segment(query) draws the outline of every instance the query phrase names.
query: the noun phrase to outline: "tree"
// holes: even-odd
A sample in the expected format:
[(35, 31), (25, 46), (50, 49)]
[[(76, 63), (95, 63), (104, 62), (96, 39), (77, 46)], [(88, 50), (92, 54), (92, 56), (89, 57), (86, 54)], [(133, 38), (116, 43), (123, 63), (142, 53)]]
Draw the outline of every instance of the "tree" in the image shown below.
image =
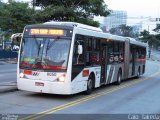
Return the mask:
[(108, 31), (112, 34), (126, 37), (130, 37), (137, 38), (138, 36), (138, 32), (134, 32), (133, 27), (124, 25), (120, 25), (120, 26), (113, 28), (112, 28)]
[(0, 7), (1, 9), (4, 3), (0, 0)]
[(52, 20), (59, 21), (72, 21), (87, 24), (98, 27), (99, 25), (99, 23), (95, 21), (92, 20), (92, 19), (94, 15), (99, 16), (97, 15), (103, 16), (107, 16), (110, 12), (111, 11), (107, 9), (107, 5), (105, 4), (103, 0), (36, 0), (34, 3), (34, 5), (43, 7), (41, 11), (39, 11), (39, 20), (43, 21), (44, 22)]
[(5, 31), (7, 33), (11, 33), (22, 32), (25, 25), (30, 24), (36, 23), (35, 18), (34, 20), (34, 16), (33, 12), (34, 13), (33, 9), (31, 9), (27, 3), (20, 2), (16, 2), (11, 0), (7, 3), (3, 3), (3, 6), (1, 6), (0, 17), (0, 26), (4, 32)]
[(156, 32), (160, 32), (160, 24), (157, 24), (155, 29), (153, 30)]
[(144, 42), (147, 42), (150, 35), (149, 31), (145, 30), (141, 32), (140, 33), (141, 38), (142, 36), (142, 40), (144, 40)]
[(147, 30), (145, 30), (140, 33), (141, 39), (139, 39), (143, 42), (148, 43), (150, 47), (158, 48), (160, 45), (160, 34), (155, 35), (151, 35)]

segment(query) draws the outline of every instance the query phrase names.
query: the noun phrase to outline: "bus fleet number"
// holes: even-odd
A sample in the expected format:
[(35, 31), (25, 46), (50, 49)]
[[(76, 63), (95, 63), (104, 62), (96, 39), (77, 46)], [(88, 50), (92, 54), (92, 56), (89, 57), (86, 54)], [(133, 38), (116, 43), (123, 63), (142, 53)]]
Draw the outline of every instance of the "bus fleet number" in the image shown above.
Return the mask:
[(49, 73), (48, 71), (47, 76), (56, 76), (56, 73), (50, 72)]

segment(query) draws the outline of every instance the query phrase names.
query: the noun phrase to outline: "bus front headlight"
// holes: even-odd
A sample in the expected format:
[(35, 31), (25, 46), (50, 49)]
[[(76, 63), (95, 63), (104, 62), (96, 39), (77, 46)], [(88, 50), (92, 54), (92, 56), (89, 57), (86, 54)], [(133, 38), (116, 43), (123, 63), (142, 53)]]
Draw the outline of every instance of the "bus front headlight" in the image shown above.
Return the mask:
[(19, 75), (20, 78), (24, 78), (25, 74), (24, 76), (24, 73), (21, 72)]
[(61, 75), (63, 76), (58, 77), (58, 81), (60, 82), (64, 82), (65, 80), (65, 75)]

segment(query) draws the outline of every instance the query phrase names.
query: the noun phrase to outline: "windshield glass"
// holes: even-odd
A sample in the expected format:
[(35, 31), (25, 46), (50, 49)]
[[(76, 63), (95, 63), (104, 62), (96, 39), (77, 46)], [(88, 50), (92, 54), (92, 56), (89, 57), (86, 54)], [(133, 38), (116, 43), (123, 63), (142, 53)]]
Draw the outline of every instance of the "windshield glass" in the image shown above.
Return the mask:
[(21, 68), (27, 68), (44, 69), (66, 69), (68, 60), (68, 57), (70, 45), (71, 40), (66, 39), (52, 38), (38, 38), (34, 37), (36, 38), (25, 38), (23, 39), (21, 52), (20, 65)]

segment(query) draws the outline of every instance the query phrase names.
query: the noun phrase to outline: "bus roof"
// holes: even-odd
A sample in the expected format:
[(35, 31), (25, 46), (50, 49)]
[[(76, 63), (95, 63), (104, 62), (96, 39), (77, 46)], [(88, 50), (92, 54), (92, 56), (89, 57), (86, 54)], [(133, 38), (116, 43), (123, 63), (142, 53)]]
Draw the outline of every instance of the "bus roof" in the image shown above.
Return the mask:
[(79, 23), (73, 22), (63, 22), (55, 21), (51, 21), (49, 22), (45, 22), (44, 24), (56, 25), (60, 25), (73, 27), (77, 27), (90, 30), (99, 32), (103, 32), (100, 28), (94, 27), (87, 25)]
[[(104, 33), (100, 28), (94, 27), (87, 25), (79, 23), (73, 22), (69, 22), (53, 21), (49, 21), (51, 22), (46, 22), (42, 24), (27, 25), (26, 27), (28, 28), (33, 27), (55, 27), (62, 26), (64, 28), (76, 28), (79, 34), (80, 33), (87, 35), (91, 35), (92, 36), (94, 32), (99, 32), (97, 33), (99, 34), (95, 34), (99, 37), (103, 37), (102, 36), (105, 38), (111, 39), (117, 41), (122, 41), (129, 40), (131, 44), (133, 44), (146, 47), (147, 45), (148, 44), (138, 41), (137, 42), (134, 38), (126, 37), (115, 35), (108, 33)], [(93, 32), (91, 32), (92, 30)]]
[(148, 44), (146, 43), (135, 40), (134, 38), (126, 37), (126, 39), (129, 39), (131, 44), (135, 44), (136, 45), (147, 47)]

